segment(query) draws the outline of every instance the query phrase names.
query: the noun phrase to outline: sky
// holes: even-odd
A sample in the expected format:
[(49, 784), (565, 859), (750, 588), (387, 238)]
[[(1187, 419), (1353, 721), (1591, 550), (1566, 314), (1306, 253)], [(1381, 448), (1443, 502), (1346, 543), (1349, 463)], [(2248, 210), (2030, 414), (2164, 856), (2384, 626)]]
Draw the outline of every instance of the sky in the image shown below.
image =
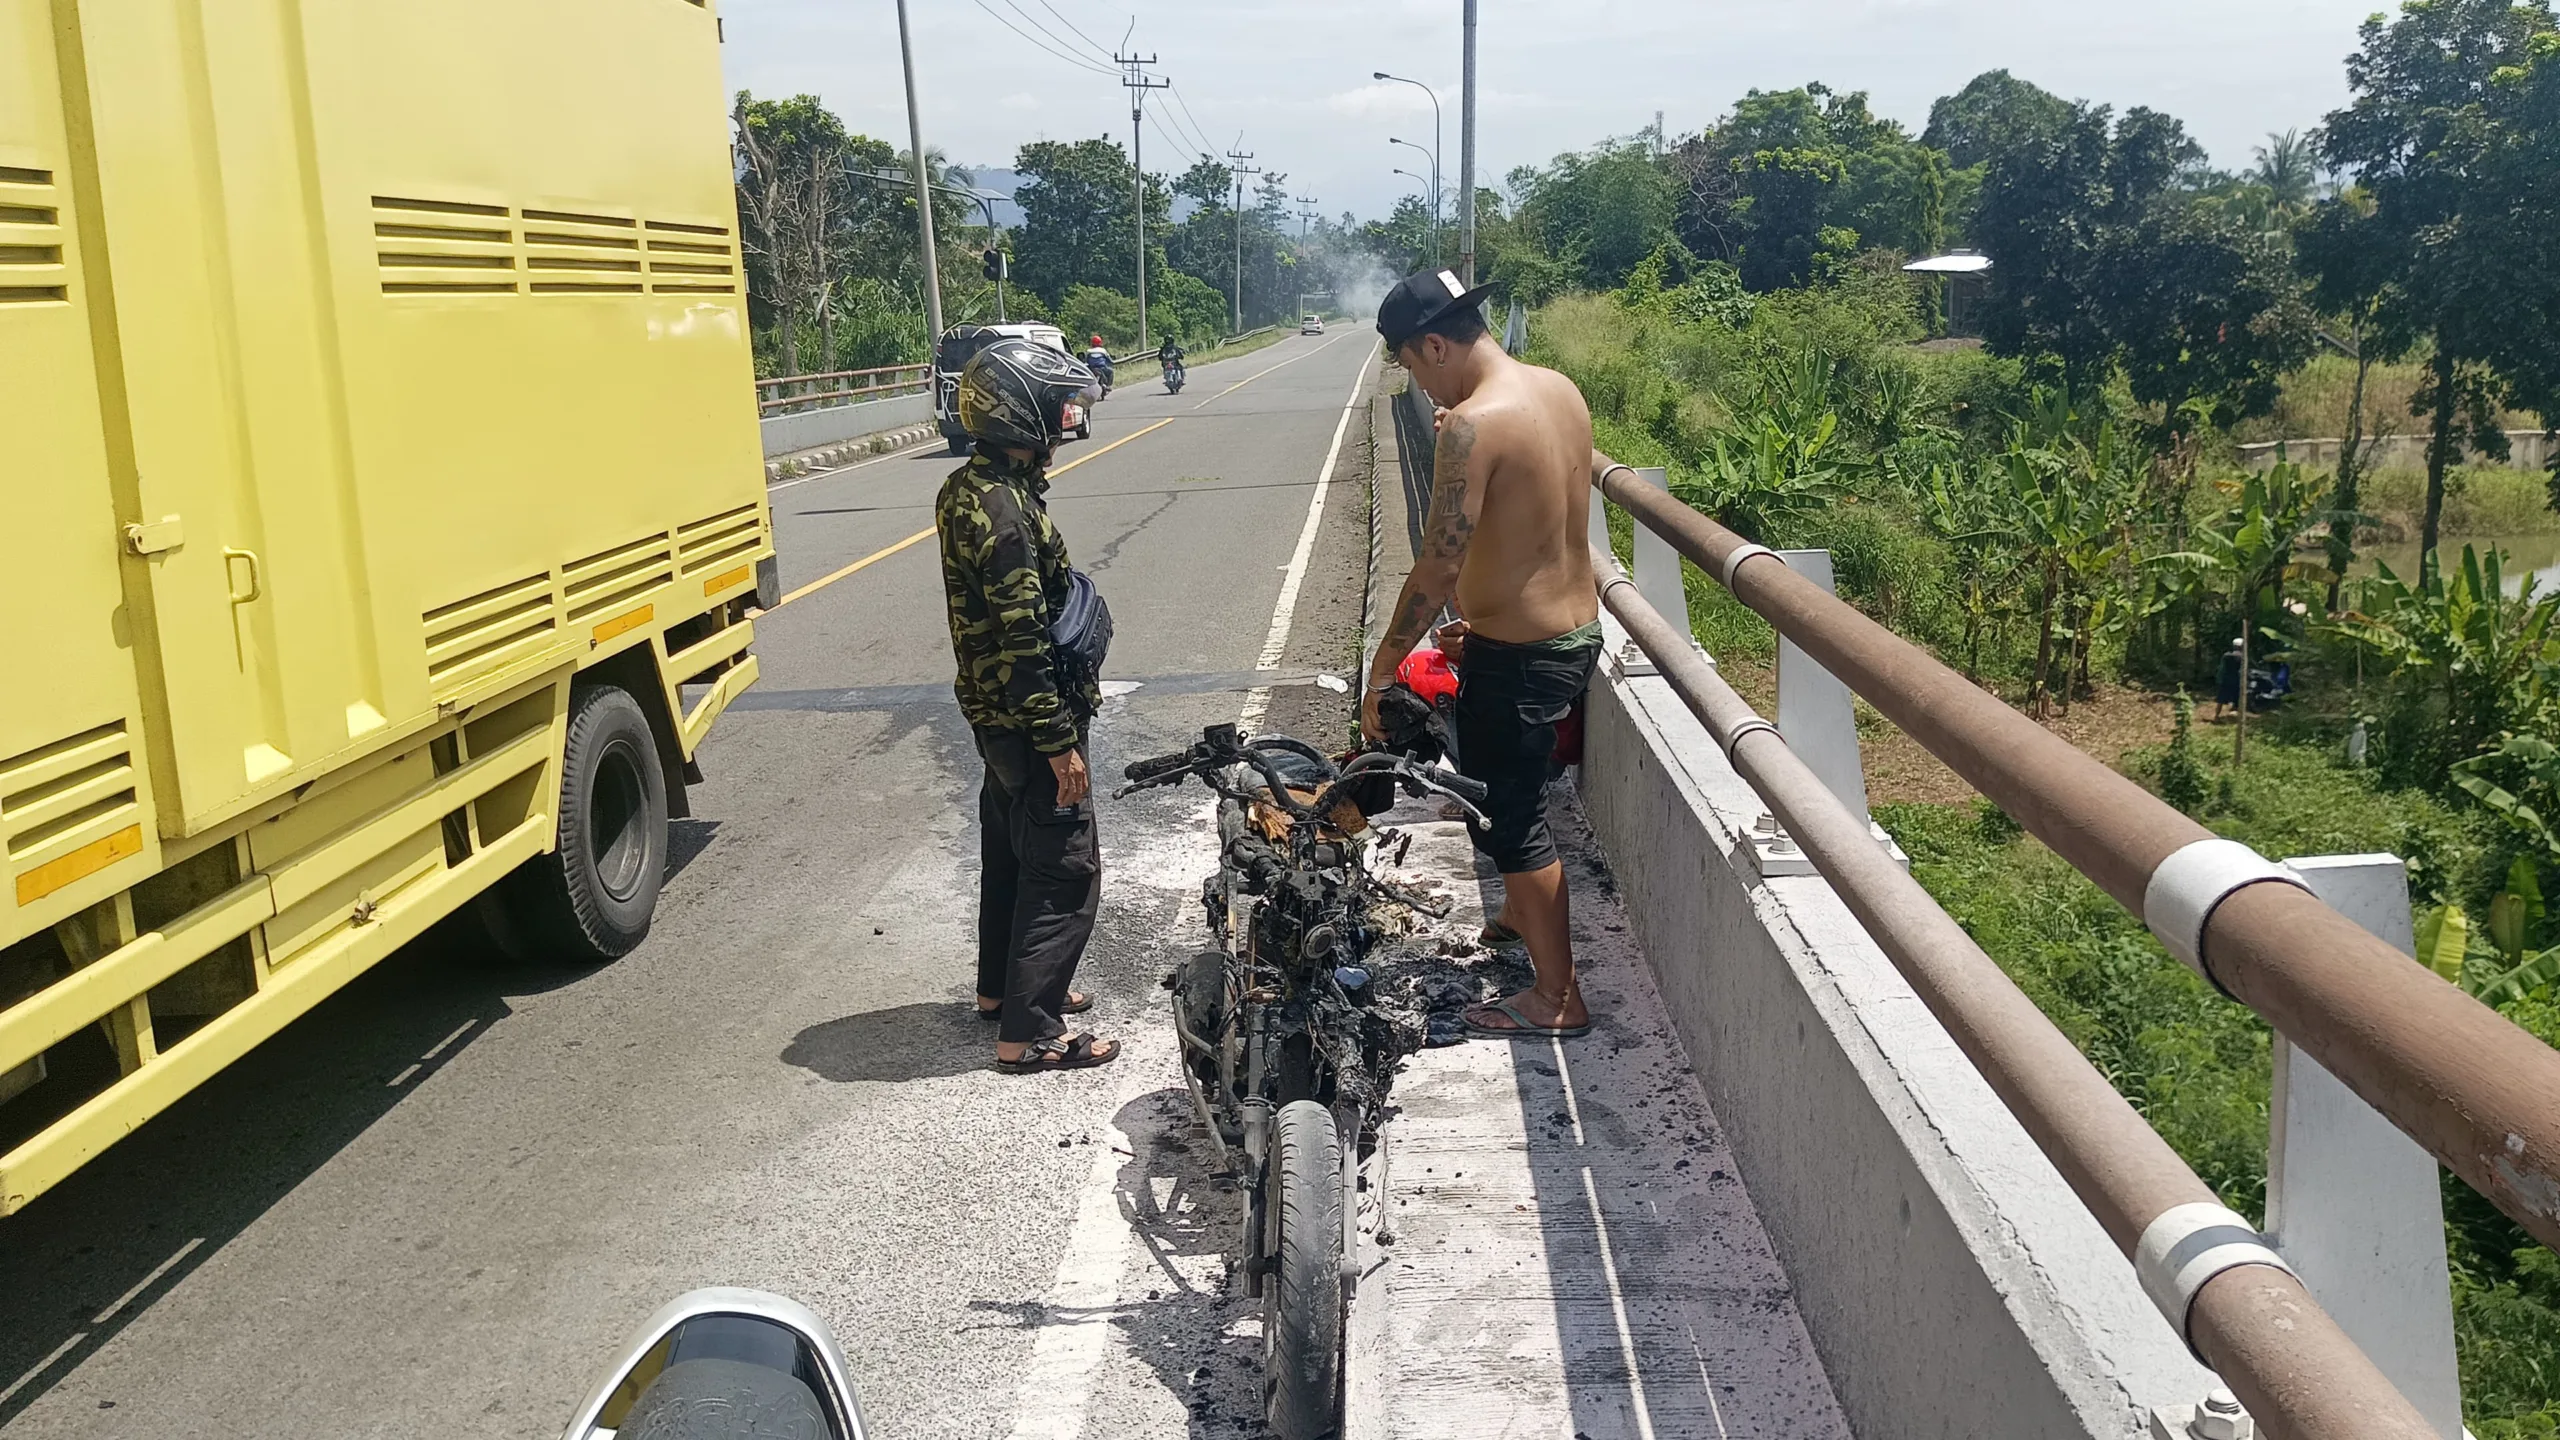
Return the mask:
[[(1876, 112), (1920, 130), (1932, 100), (1997, 67), (2072, 99), (2163, 110), (2180, 118), (2220, 166), (2241, 167), (2269, 132), (2312, 125), (2347, 99), (2343, 64), (2372, 0), (1777, 0), (1479, 0), (1479, 184), (1498, 188), (1509, 169), (1650, 127), (1658, 110), (1672, 138), (1711, 123), (1745, 92), (1822, 81), (1838, 91), (1865, 89)], [(1380, 216), (1418, 185), (1391, 170), (1430, 171), (1430, 160), (1388, 138), (1432, 144), (1432, 103), (1418, 87), (1370, 79), (1379, 69), (1425, 82), (1440, 93), (1445, 190), (1454, 198), (1459, 168), (1460, 0), (909, 0), (926, 143), (956, 163), (1003, 167), (1028, 140), (1130, 136), (1129, 98), (1097, 49), (1158, 56), (1175, 89), (1151, 93), (1143, 156), (1151, 172), (1185, 169), (1201, 145), (1249, 152), (1327, 215)], [(895, 0), (721, 0), (728, 88), (768, 96), (815, 92), (855, 129), (907, 147)]]

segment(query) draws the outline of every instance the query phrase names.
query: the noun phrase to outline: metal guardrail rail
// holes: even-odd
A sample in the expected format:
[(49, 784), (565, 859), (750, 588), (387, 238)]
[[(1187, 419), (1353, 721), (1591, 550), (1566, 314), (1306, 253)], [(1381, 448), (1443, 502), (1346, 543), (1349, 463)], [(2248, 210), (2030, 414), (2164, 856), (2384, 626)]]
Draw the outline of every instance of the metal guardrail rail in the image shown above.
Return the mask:
[[(844, 371), (822, 372), (762, 379), (755, 382), (760, 413), (769, 414), (805, 406), (840, 404), (881, 395), (910, 392), (930, 387), (930, 366), (920, 363)], [(861, 386), (836, 384), (829, 388), (831, 382), (862, 380), (872, 377), (896, 377)]]
[(2178, 957), (2224, 994), (2250, 1008), (2543, 1244), (2560, 1247), (2560, 1053), (2313, 897), (2285, 869), (2205, 828), (1791, 570), (1775, 556), (1618, 467), (1593, 476), (1601, 492), (1655, 532), (2136, 916)]
[(1760, 797), (2135, 1267), (2150, 1297), (2202, 1361), (2219, 1373), (2265, 1434), (2285, 1440), (2434, 1440), (2435, 1431), (2325, 1312), (2244, 1219), (2229, 1209), (1976, 943), (1875, 840), (1868, 829), (1719, 675), (1692, 643), (1685, 623), (1675, 627), (1646, 602), (1612, 557), (1593, 550), (1600, 599)]

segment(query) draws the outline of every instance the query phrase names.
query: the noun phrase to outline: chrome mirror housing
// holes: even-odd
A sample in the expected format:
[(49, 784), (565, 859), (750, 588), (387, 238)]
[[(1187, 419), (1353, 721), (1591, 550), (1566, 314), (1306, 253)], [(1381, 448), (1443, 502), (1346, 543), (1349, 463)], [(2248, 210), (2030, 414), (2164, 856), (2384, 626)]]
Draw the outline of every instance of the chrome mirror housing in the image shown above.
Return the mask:
[(750, 1434), (786, 1440), (868, 1440), (857, 1393), (838, 1345), (823, 1321), (807, 1308), (785, 1297), (750, 1289), (715, 1287), (690, 1291), (664, 1306), (637, 1330), (617, 1363), (581, 1406), (564, 1433), (564, 1440), (720, 1440)]

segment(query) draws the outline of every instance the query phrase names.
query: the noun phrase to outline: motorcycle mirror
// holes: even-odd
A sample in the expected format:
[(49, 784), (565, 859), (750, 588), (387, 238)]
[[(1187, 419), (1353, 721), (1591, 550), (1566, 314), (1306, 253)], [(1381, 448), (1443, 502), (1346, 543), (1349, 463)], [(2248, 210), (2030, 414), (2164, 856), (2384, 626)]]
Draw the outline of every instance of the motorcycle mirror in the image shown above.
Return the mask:
[(753, 1420), (752, 1433), (798, 1440), (868, 1440), (860, 1405), (840, 1347), (822, 1320), (798, 1302), (762, 1291), (719, 1287), (693, 1290), (668, 1303), (636, 1331), (618, 1363), (577, 1411), (562, 1440), (729, 1440)]

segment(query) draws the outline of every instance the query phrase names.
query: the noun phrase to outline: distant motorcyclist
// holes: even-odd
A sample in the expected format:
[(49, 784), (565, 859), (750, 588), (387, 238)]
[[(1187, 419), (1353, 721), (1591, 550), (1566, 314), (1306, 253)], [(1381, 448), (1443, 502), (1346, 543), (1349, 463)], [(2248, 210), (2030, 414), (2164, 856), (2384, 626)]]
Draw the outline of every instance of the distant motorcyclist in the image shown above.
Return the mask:
[(1184, 350), (1175, 337), (1167, 335), (1159, 347), (1157, 358), (1169, 393), (1178, 393), (1185, 379)]
[(1113, 359), (1101, 336), (1097, 334), (1089, 337), (1089, 346), (1082, 358), (1100, 382), (1106, 395), (1113, 383)]

